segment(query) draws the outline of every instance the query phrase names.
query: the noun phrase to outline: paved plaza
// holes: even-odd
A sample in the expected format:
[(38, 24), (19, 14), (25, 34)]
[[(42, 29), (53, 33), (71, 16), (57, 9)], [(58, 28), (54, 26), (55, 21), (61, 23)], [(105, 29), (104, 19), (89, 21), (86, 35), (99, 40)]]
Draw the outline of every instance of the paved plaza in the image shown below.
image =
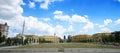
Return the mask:
[(35, 48), (31, 49), (0, 49), (0, 53), (120, 53), (120, 49), (103, 49), (89, 48), (66, 48), (65, 47), (64, 52), (59, 52), (57, 48)]

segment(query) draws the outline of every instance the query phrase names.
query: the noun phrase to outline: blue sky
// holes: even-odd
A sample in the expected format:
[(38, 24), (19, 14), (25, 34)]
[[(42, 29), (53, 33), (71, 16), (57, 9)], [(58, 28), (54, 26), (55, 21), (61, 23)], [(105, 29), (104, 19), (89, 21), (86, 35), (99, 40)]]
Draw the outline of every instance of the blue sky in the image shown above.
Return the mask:
[[(10, 4), (6, 2), (3, 0), (1, 0), (1, 4), (0, 5), (3, 7), (0, 7), (1, 11), (0, 14), (0, 19), (1, 23), (8, 22), (9, 27), (10, 25), (9, 36), (14, 36), (19, 33), (21, 33), (22, 22), (25, 20), (26, 22), (25, 30), (25, 34), (29, 34), (44, 35), (53, 35), (55, 33), (59, 36), (61, 37), (65, 35), (86, 34), (92, 34), (102, 32), (108, 32), (119, 31), (120, 29), (120, 0), (18, 0), (14, 1), (10, 0), (11, 1), (7, 0), (11, 3)], [(4, 7), (7, 6), (7, 8)], [(9, 13), (9, 14), (7, 13), (8, 11)], [(6, 10), (7, 9), (9, 10)], [(17, 25), (14, 25), (15, 24)]]

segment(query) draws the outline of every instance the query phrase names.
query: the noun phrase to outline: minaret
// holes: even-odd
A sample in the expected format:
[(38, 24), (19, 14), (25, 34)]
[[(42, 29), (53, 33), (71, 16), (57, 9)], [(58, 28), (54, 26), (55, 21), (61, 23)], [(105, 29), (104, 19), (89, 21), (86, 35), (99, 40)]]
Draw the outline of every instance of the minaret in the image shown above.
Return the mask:
[(23, 22), (22, 33), (22, 37), (24, 35), (24, 31), (25, 23), (25, 19)]

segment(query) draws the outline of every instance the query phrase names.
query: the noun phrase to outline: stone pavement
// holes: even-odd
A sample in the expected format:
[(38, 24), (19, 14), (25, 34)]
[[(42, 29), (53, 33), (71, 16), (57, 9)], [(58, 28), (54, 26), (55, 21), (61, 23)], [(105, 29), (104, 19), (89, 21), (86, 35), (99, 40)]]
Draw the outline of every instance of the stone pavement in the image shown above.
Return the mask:
[(3, 46), (5, 47), (0, 47), (0, 49), (3, 49), (10, 48), (21, 47), (19, 46)]
[(0, 53), (120, 53), (120, 49), (103, 49), (89, 48), (66, 48), (65, 47), (64, 52), (58, 52), (58, 48), (35, 48), (31, 49), (0, 49)]
[(64, 53), (120, 53), (120, 49), (104, 49), (92, 48), (65, 48), (64, 51)]

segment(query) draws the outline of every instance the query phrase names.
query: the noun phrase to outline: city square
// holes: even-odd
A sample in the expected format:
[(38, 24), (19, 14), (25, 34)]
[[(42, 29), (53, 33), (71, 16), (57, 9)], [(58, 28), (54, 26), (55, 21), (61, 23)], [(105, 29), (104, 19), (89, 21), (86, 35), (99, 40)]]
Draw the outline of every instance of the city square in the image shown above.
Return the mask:
[(0, 53), (120, 53), (120, 0), (0, 0)]

